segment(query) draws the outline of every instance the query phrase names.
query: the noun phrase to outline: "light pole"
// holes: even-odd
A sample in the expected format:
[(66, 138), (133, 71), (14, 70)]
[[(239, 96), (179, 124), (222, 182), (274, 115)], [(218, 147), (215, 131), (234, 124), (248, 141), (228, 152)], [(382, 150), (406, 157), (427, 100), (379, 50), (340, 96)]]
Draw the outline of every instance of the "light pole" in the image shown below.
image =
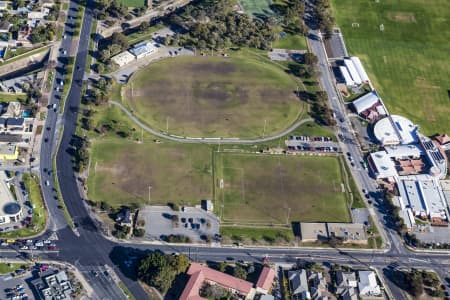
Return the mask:
[(148, 192), (149, 190), (148, 197), (148, 205), (150, 205), (151, 201), (151, 192), (152, 186), (148, 186)]

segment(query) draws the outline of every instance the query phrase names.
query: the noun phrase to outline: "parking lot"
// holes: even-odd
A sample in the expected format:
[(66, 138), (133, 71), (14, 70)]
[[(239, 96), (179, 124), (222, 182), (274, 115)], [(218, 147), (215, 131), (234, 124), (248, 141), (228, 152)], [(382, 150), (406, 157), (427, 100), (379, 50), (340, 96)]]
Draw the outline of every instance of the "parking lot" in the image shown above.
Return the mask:
[(27, 282), (33, 277), (30, 271), (26, 271), (25, 273), (19, 276), (14, 277), (10, 274), (0, 275), (0, 299), (20, 299), (24, 300), (29, 299), (34, 299), (33, 294)]
[(298, 136), (290, 136), (288, 140), (284, 141), (286, 145), (290, 151), (308, 151), (331, 152), (339, 152), (340, 150), (338, 143), (334, 142), (331, 138), (327, 137), (320, 137)]
[(268, 55), (271, 60), (276, 61), (296, 61), (298, 62), (302, 60), (302, 57), (305, 52), (306, 54), (306, 50), (297, 50), (277, 49), (272, 49), (272, 51), (268, 52)]
[(164, 206), (147, 206), (139, 210), (138, 223), (140, 219), (145, 220), (145, 238), (153, 240), (164, 239), (170, 235), (181, 235), (189, 237), (194, 242), (200, 242), (205, 239), (206, 236), (211, 237), (215, 237), (219, 232), (219, 221), (217, 217), (199, 208), (189, 207), (185, 207), (183, 211), (175, 212), (170, 207)]

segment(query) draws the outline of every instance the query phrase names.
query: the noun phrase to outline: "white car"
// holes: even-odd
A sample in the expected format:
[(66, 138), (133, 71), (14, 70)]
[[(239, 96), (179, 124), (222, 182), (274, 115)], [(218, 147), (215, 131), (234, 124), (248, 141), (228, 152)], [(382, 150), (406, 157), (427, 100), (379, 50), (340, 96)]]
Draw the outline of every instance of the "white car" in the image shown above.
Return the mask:
[(43, 247), (44, 246), (43, 242), (36, 242), (35, 245), (37, 247)]
[(49, 240), (44, 240), (43, 243), (46, 244), (51, 244), (51, 241)]
[(20, 249), (21, 250), (28, 250), (28, 246), (24, 245), (25, 246), (21, 246)]
[(46, 180), (45, 183), (46, 186), (49, 186), (50, 184), (48, 180)]

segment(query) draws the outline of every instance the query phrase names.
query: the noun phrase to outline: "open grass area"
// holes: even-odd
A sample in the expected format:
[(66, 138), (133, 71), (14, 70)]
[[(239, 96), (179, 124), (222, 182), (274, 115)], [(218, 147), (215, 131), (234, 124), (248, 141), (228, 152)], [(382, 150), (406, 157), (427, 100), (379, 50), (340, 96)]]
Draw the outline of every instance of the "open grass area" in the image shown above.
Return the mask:
[(246, 14), (256, 17), (261, 17), (259, 16), (265, 17), (274, 15), (274, 13), (270, 7), (273, 1), (271, 0), (239, 0), (239, 3), (242, 8)]
[(11, 52), (12, 53), (5, 57), (5, 61), (0, 63), (0, 66), (19, 60), (26, 57), (46, 51), (49, 51), (49, 46), (45, 46), (34, 49), (24, 48), (20, 48), (15, 52), (7, 51), (7, 53)]
[(27, 190), (29, 194), (29, 198), (33, 206), (33, 217), (31, 222), (29, 226), (21, 229), (5, 233), (0, 233), (0, 237), (24, 238), (35, 235), (41, 232), (45, 229), (46, 221), (47, 216), (41, 191), (39, 182), (39, 178), (35, 175), (31, 175), (27, 173), (24, 173), (22, 178), (25, 184)]
[(157, 62), (146, 68), (137, 72), (122, 90), (122, 101), (132, 110), (135, 115), (152, 128), (179, 136), (202, 137), (251, 137), (268, 136), (279, 132), (287, 128), (300, 117), (304, 106), (295, 95), (298, 83), (277, 65), (266, 63), (265, 59), (240, 52), (233, 52), (230, 57), (178, 57)]
[(27, 266), (29, 264), (17, 263), (0, 263), (0, 274), (6, 274), (12, 272), (16, 270)]
[(221, 219), (226, 222), (245, 224), (289, 224), (294, 221), (311, 222), (315, 221), (344, 222), (351, 221), (346, 203), (347, 195), (340, 186), (343, 181), (338, 158), (334, 157), (254, 155), (244, 154), (220, 153), (215, 156), (215, 180), (216, 208)]
[[(450, 127), (449, 83), (450, 73), (450, 33), (449, 29), (450, 9), (450, 0), (435, 0), (431, 3), (420, 0), (387, 1), (351, 0), (334, 0), (332, 2), (338, 26), (342, 29), (347, 47), (351, 55), (356, 55), (361, 58), (375, 86), (380, 93), (390, 112), (403, 115), (418, 123), (424, 133), (430, 135), (440, 132), (448, 131)], [(358, 23), (360, 27), (353, 27), (352, 23)], [(382, 23), (385, 30), (379, 30)]]
[(0, 102), (10, 102), (17, 101), (23, 103), (25, 103), (27, 97), (26, 94), (18, 93), (16, 94), (12, 93), (0, 92)]
[(149, 186), (151, 186), (151, 196), (150, 203), (154, 205), (159, 204), (166, 205), (169, 201), (183, 205), (198, 205), (202, 199), (212, 199), (212, 151), (208, 145), (199, 145), (177, 144), (165, 142), (159, 144), (151, 141), (146, 141), (139, 143), (119, 138), (112, 137), (92, 142), (90, 173), (88, 183), (89, 199), (93, 201), (104, 201), (113, 206), (128, 205), (132, 203), (141, 204), (149, 204)]
[(245, 244), (249, 243), (256, 244), (288, 244), (294, 241), (294, 237), (292, 229), (288, 228), (285, 229), (281, 228), (257, 228), (245, 227), (223, 226), (220, 228), (220, 232), (224, 240), (228, 240), (228, 239), (232, 242)]
[(278, 40), (273, 43), (272, 48), (277, 48), (295, 50), (303, 50), (308, 49), (305, 37), (301, 35), (285, 34), (287, 35), (283, 37), (279, 37)]
[(124, 5), (130, 8), (131, 7), (144, 7), (146, 1), (144, 0), (120, 0), (119, 2)]

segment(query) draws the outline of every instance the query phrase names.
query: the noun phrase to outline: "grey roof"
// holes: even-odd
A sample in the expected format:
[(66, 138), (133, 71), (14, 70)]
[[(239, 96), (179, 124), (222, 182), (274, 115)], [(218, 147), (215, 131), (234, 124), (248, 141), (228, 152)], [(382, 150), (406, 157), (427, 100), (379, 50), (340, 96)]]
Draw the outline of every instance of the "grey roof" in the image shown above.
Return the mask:
[(293, 295), (300, 294), (309, 292), (308, 291), (308, 282), (307, 277), (306, 270), (302, 269), (298, 270), (288, 272), (288, 277), (291, 289), (292, 296)]
[(20, 142), (22, 141), (22, 137), (20, 135), (6, 134), (0, 134), (0, 142), (7, 143), (15, 143)]
[(7, 126), (11, 126), (12, 124), (12, 126), (23, 125), (24, 123), (24, 118), (8, 118), (6, 121)]

